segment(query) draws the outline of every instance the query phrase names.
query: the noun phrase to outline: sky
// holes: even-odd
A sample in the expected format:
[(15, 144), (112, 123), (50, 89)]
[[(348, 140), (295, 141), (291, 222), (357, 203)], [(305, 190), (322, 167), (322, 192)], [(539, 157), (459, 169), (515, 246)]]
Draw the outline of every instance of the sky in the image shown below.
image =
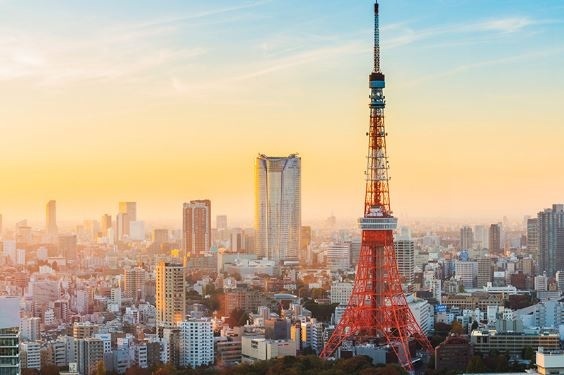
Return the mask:
[[(334, 215), (342, 220), (362, 215), (368, 122), (368, 75), (372, 68), (372, 0), (350, 0), (68, 1), (56, 2), (0, 0), (0, 209), (5, 225), (24, 219), (43, 224), (47, 200), (57, 199), (58, 221), (98, 218), (105, 213), (116, 214), (118, 200), (137, 201), (140, 220), (180, 223), (182, 201), (212, 199), (212, 215), (227, 214), (232, 224), (252, 225), (254, 200), (253, 169), (256, 154), (282, 156), (298, 152), (302, 158), (302, 223)], [(392, 209), (399, 218), (461, 218), (470, 222), (532, 215), (555, 202), (564, 202), (564, 2), (548, 0), (380, 0), (382, 69), (386, 76), (386, 116)]]

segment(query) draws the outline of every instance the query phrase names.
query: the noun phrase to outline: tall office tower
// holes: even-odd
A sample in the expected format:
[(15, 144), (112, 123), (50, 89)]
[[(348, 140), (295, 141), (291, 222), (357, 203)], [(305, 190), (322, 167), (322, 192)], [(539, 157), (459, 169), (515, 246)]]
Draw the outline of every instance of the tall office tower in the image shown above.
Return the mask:
[(478, 263), (473, 261), (464, 261), (457, 260), (455, 263), (455, 278), (462, 280), (463, 284), (465, 288), (472, 288), (476, 287), (478, 271)]
[(528, 218), (527, 221), (527, 253), (533, 257), (533, 258), (538, 260), (539, 253), (538, 234), (538, 218)]
[(265, 257), (278, 263), (285, 260), (297, 260), (298, 256), (301, 222), (301, 158), (294, 154), (284, 157), (269, 157), (260, 153), (255, 162), (255, 217), (256, 239), (256, 254), (260, 257)]
[(564, 270), (564, 204), (554, 204), (551, 209), (548, 208), (538, 213), (537, 217), (538, 221), (538, 236), (539, 258), (539, 269), (540, 273), (545, 272), (550, 277), (554, 276), (557, 270)]
[(398, 268), (401, 278), (401, 283), (407, 286), (413, 284), (414, 280), (415, 257), (414, 242), (409, 238), (400, 236), (398, 240), (394, 241), (394, 247), (396, 254)]
[(482, 288), (487, 285), (488, 282), (492, 282), (493, 278), (492, 262), (490, 258), (482, 257), (477, 260), (478, 265), (477, 284), (477, 288)]
[(131, 269), (126, 269), (124, 273), (124, 294), (126, 297), (133, 298), (134, 303), (138, 303), (140, 300), (144, 300), (145, 296), (144, 290), (146, 277), (146, 271), (140, 267), (136, 267)]
[(20, 318), (20, 302), (19, 298), (15, 297), (0, 296), (0, 374), (13, 375), (20, 374), (19, 336)]
[(211, 200), (193, 200), (188, 203), (183, 203), (183, 236), (182, 240), (183, 244), (184, 260), (191, 256), (201, 256), (210, 250), (211, 244)]
[(102, 236), (106, 236), (108, 235), (108, 231), (111, 227), (112, 229), (112, 220), (111, 215), (107, 214), (103, 214), (105, 215), (102, 215), (100, 223), (100, 228)]
[(474, 242), (476, 247), (480, 249), (484, 249), (488, 247), (488, 230), (486, 226), (484, 225), (478, 225), (474, 226)]
[(386, 147), (386, 131), (384, 123), (385, 100), (383, 90), (385, 86), (385, 78), (380, 68), (379, 19), (378, 13), (379, 7), (377, 1), (374, 5), (374, 68), (369, 76), (370, 100), (370, 121), (368, 135), (369, 144), (368, 148), (364, 208), (364, 215), (359, 221), (362, 237), (362, 246), (356, 271), (354, 287), (346, 310), (320, 355), (323, 359), (329, 357), (346, 341), (361, 344), (367, 341), (392, 350), (401, 366), (410, 371), (414, 369), (409, 345), (412, 339), (416, 340), (422, 348), (430, 354), (433, 348), (411, 310), (402, 289), (394, 247), (393, 233), (397, 226), (397, 220), (392, 214), (389, 197), (388, 161)]
[(499, 254), (502, 252), (501, 241), (501, 224), (491, 224), (489, 230), (489, 245), (488, 249), (490, 254)]
[(214, 361), (214, 337), (211, 320), (207, 319), (201, 319), (199, 320), (193, 320), (183, 321), (178, 325), (180, 332), (180, 366), (195, 368), (202, 366), (212, 365)]
[(185, 304), (185, 291), (184, 268), (182, 265), (162, 262), (158, 263), (156, 270), (156, 311), (157, 309), (156, 322), (158, 328), (173, 328), (180, 322), (184, 321), (186, 313)]
[(304, 265), (307, 264), (311, 264), (311, 257), (309, 253), (310, 249), (309, 249), (312, 239), (312, 232), (310, 226), (302, 226), (300, 229), (300, 241), (299, 258), (300, 264)]
[(125, 240), (129, 235), (129, 225), (130, 221), (127, 213), (118, 213), (116, 216), (115, 225), (116, 241), (118, 241)]
[(216, 226), (217, 230), (226, 230), (228, 229), (227, 220), (227, 216), (225, 215), (217, 215), (216, 218)]
[(159, 245), (163, 243), (167, 243), (169, 240), (169, 233), (168, 229), (153, 229), (152, 240), (155, 243)]
[(119, 202), (118, 209), (119, 207), (119, 213), (127, 214), (130, 221), (137, 221), (137, 214), (136, 216), (137, 211), (136, 202)]
[(67, 260), (77, 260), (77, 235), (58, 235), (58, 240), (59, 254)]
[(251, 254), (255, 253), (255, 249), (256, 233), (254, 228), (247, 228), (243, 231), (245, 247), (245, 252)]
[(47, 234), (52, 237), (53, 237), (57, 235), (56, 212), (56, 201), (54, 200), (49, 200), (46, 206), (46, 228)]
[(240, 228), (233, 228), (230, 232), (230, 250), (233, 252), (243, 252), (245, 251), (245, 247), (243, 230)]
[(468, 250), (472, 249), (473, 245), (473, 232), (471, 227), (467, 226), (463, 226), (460, 230), (460, 249), (463, 250)]

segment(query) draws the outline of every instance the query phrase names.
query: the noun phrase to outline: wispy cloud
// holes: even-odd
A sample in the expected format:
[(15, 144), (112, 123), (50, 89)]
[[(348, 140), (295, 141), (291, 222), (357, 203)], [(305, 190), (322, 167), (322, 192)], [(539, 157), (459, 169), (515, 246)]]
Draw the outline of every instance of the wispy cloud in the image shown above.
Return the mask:
[(553, 48), (545, 50), (534, 51), (521, 54), (493, 59), (472, 63), (460, 65), (446, 71), (427, 75), (411, 81), (404, 86), (413, 87), (423, 83), (437, 79), (458, 75), (475, 69), (479, 69), (484, 67), (491, 66), (510, 64), (521, 61), (534, 60), (562, 54), (564, 52), (564, 48)]
[(500, 18), (454, 24), (449, 24), (441, 26), (436, 26), (419, 29), (415, 28), (408, 23), (401, 23), (395, 24), (391, 27), (381, 32), (391, 34), (384, 39), (384, 46), (387, 48), (393, 48), (402, 46), (429, 39), (436, 39), (440, 36), (467, 35), (471, 35), (480, 38), (484, 33), (507, 34), (514, 33), (522, 31), (533, 26), (553, 22), (549, 20), (535, 20), (528, 17), (500, 17)]

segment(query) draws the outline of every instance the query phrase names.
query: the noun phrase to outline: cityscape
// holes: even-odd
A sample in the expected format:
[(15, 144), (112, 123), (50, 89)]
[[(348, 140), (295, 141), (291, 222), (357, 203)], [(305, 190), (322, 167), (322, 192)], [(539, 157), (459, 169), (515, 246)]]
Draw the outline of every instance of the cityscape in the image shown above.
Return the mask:
[(287, 1), (275, 0), (206, 2), (119, 3), (62, 2), (44, 11), (13, 1), (0, 1), (0, 92), (6, 99), (0, 114), (0, 147), (3, 157), (0, 191), (0, 375), (183, 374), (450, 374), (475, 373), (564, 374), (564, 195), (562, 114), (557, 109), (564, 98), (564, 5), (558, 2), (500, 2), (453, 0)]

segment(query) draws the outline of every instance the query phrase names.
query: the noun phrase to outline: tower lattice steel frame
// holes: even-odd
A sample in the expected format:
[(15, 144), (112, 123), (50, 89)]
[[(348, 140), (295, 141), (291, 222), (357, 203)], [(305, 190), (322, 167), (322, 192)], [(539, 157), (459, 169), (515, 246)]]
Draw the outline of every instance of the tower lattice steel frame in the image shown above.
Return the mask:
[(401, 365), (408, 370), (413, 369), (409, 343), (411, 338), (415, 339), (425, 351), (432, 352), (432, 347), (412, 314), (402, 290), (393, 241), (393, 232), (397, 226), (397, 219), (393, 217), (390, 207), (389, 190), (388, 163), (386, 149), (386, 133), (384, 123), (385, 99), (383, 93), (385, 78), (380, 68), (379, 23), (379, 6), (377, 1), (374, 5), (375, 26), (374, 31), (374, 68), (369, 77), (370, 97), (370, 114), (369, 141), (366, 176), (366, 188), (364, 217), (358, 220), (362, 233), (362, 243), (353, 290), (346, 309), (336, 329), (320, 354), (322, 358), (330, 357), (346, 341), (358, 343), (365, 342), (388, 345), (393, 349)]

